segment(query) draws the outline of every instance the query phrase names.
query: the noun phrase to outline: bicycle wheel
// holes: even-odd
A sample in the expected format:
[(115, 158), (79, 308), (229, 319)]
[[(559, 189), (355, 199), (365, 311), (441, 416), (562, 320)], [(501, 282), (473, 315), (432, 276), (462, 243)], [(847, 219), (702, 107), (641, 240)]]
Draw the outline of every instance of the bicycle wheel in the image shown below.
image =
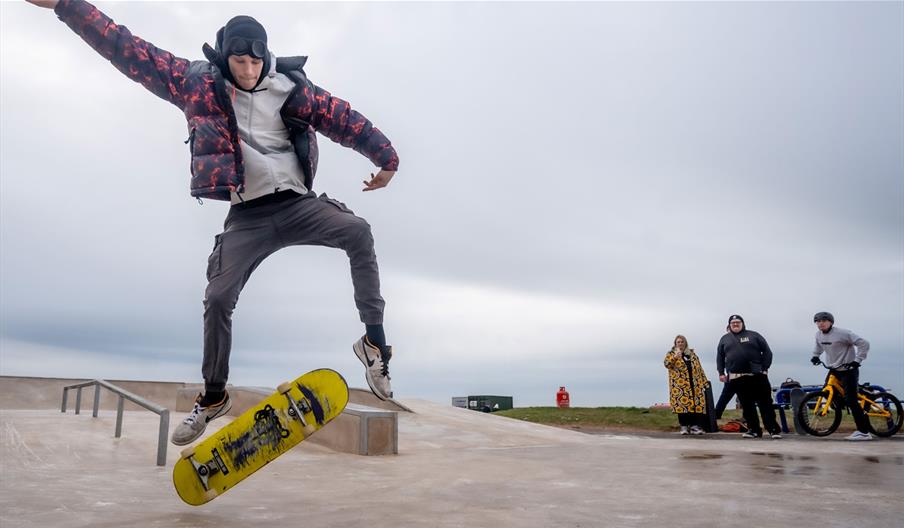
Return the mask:
[(807, 393), (802, 400), (797, 410), (798, 421), (804, 431), (811, 435), (822, 437), (832, 434), (840, 425), (842, 418), (842, 413), (837, 403), (837, 395), (833, 396), (832, 404), (828, 409), (826, 399), (828, 395), (827, 391)]
[(902, 403), (893, 395), (886, 392), (871, 394), (864, 395), (876, 403), (865, 410), (868, 420), (868, 426), (871, 432), (876, 435), (882, 437), (890, 437), (897, 433), (901, 427), (904, 420), (904, 412), (902, 412)]

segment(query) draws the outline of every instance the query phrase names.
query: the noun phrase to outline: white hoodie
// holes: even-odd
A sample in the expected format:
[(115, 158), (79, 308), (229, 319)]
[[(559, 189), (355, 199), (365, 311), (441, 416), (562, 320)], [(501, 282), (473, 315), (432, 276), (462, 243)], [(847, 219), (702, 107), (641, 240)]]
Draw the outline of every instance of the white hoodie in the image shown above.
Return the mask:
[(281, 118), (280, 111), (289, 95), (296, 85), (289, 77), (276, 71), (276, 56), (271, 53), (270, 68), (266, 76), (252, 92), (240, 90), (227, 80), (226, 85), (228, 94), (232, 99), (238, 127), (244, 163), (245, 187), (243, 194), (231, 193), (231, 203), (235, 204), (261, 197), (278, 191), (289, 190), (304, 194), (309, 190), (304, 187), (304, 174), (289, 137), (289, 131)]

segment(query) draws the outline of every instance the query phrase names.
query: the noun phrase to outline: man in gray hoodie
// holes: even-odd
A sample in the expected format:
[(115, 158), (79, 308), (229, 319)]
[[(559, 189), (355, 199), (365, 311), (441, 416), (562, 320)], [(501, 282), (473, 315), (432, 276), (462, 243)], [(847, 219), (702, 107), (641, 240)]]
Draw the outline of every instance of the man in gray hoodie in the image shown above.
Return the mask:
[(855, 441), (873, 439), (868, 427), (868, 421), (858, 401), (859, 369), (861, 363), (865, 360), (870, 347), (869, 342), (849, 330), (834, 326), (834, 316), (828, 312), (819, 312), (814, 315), (814, 321), (818, 329), (815, 336), (815, 344), (810, 361), (817, 366), (821, 361), (820, 356), (825, 353), (824, 363), (841, 383), (844, 391), (845, 402), (854, 418), (857, 430), (845, 439)]

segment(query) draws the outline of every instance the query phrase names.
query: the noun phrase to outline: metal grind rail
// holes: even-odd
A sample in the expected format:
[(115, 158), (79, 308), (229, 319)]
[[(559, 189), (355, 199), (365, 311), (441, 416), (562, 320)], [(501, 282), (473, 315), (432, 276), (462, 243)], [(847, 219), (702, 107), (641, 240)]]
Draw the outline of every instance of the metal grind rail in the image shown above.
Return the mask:
[(126, 399), (160, 416), (157, 455), (157, 466), (164, 466), (166, 459), (168, 430), (169, 426), (169, 410), (123, 389), (104, 380), (96, 379), (96, 380), (70, 385), (63, 388), (61, 412), (66, 413), (67, 407), (68, 393), (70, 389), (77, 389), (76, 395), (75, 414), (80, 414), (82, 391), (84, 387), (95, 386), (94, 394), (93, 417), (97, 418), (100, 402), (100, 387), (105, 388), (118, 395), (117, 415), (115, 433), (116, 438), (121, 437), (124, 400)]

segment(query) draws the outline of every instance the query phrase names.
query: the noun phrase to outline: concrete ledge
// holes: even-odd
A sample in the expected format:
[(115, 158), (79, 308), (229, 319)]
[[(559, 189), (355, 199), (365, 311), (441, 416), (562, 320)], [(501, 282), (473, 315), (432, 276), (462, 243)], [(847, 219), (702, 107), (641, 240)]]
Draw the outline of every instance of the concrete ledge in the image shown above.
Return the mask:
[(311, 441), (339, 451), (366, 456), (398, 454), (398, 412), (392, 411), (380, 410), (349, 403), (344, 412), (325, 428), (312, 437)]
[(349, 388), (349, 402), (355, 404), (367, 406), (372, 408), (381, 409), (392, 411), (399, 411), (412, 413), (413, 411), (403, 404), (393, 399), (387, 401), (381, 400), (374, 395), (369, 389)]

